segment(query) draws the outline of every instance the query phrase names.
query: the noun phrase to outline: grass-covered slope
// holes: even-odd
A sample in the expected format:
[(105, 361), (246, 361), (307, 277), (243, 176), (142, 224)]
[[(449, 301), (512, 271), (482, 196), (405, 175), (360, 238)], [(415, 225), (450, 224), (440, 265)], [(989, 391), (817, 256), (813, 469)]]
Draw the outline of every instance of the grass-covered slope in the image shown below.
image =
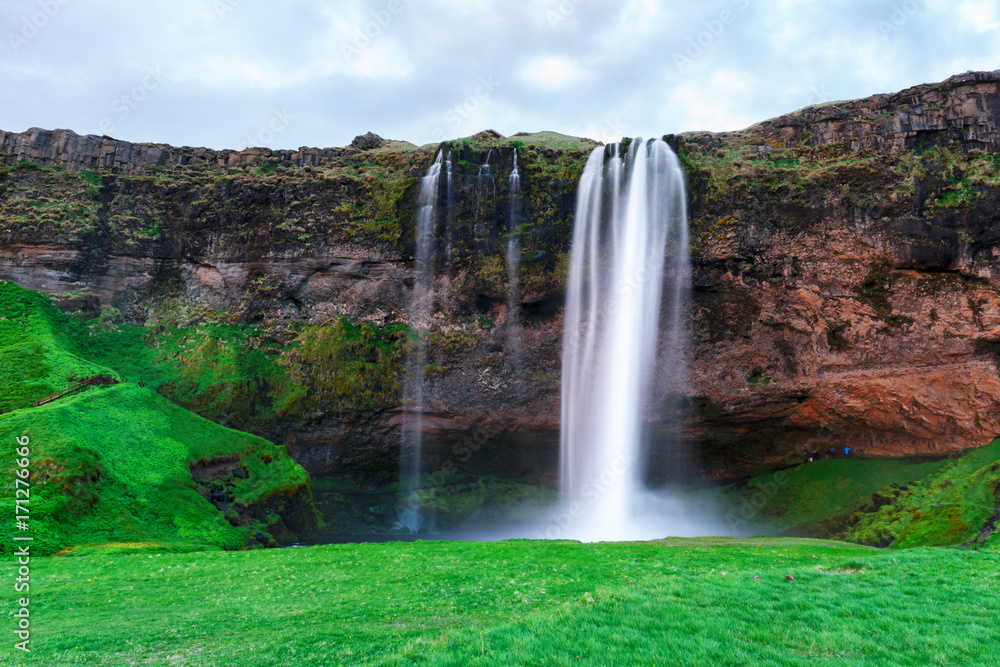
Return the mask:
[(996, 547), (1000, 542), (994, 532), (1000, 525), (1000, 445), (999, 440), (954, 459), (923, 461), (883, 459), (828, 459), (756, 477), (746, 483), (724, 489), (723, 496), (730, 505), (729, 516), (739, 525), (756, 525), (792, 534), (825, 537), (881, 547), (949, 546)]
[(125, 322), (112, 308), (105, 307), (104, 315), (88, 319), (81, 310), (69, 317), (57, 309), (45, 295), (0, 282), (0, 313), (12, 312), (8, 322), (23, 318), (23, 323), (7, 327), (10, 346), (4, 338), (4, 321), (0, 318), (0, 346), (12, 365), (0, 380), (4, 383), (0, 411), (23, 407), (68, 385), (67, 376), (105, 372), (150, 387), (176, 404), (223, 425), (263, 435), (273, 432), (275, 424), (302, 421), (322, 414), (374, 412), (399, 403), (402, 358), (408, 342), (406, 327), (397, 323), (379, 327), (366, 323), (356, 325), (340, 318), (313, 324), (290, 324), (278, 331), (259, 324), (238, 322), (231, 313), (187, 305), (174, 298), (151, 302), (145, 327)]
[(335, 546), (247, 552), (46, 559), (33, 568), (33, 658), (47, 665), (93, 664), (210, 665), (542, 665), (993, 665), (1000, 648), (1000, 554), (939, 549), (882, 552), (849, 544), (796, 539), (678, 539), (651, 543), (588, 544), (515, 540), (498, 543), (429, 542)]
[(75, 347), (60, 325), (65, 319), (44, 295), (26, 290), (10, 283), (0, 282), (0, 413), (33, 406), (34, 402), (70, 387), (77, 378), (81, 379), (104, 373), (120, 378), (117, 374), (106, 367), (85, 360), (69, 351)]
[[(71, 546), (107, 543), (153, 544), (178, 548), (240, 548), (248, 544), (255, 529), (306, 532), (315, 526), (308, 475), (281, 448), (261, 438), (224, 428), (185, 410), (134, 382), (98, 387), (33, 408), (34, 401), (71, 386), (74, 379), (103, 373), (120, 380), (123, 375), (66, 350), (85, 354), (85, 341), (74, 340), (72, 323), (51, 304), (46, 296), (0, 282), (0, 385), (4, 393), (0, 424), (0, 456), (5, 490), (0, 505), (4, 533), (13, 533), (15, 438), (25, 436), (30, 439), (31, 500), (30, 525), (36, 554), (52, 553)], [(232, 479), (228, 492), (232, 499), (225, 513), (207, 500), (209, 482), (195, 482), (190, 469), (203, 464), (223, 463), (248, 473)], [(14, 544), (9, 534), (3, 543), (6, 550)]]
[(892, 483), (904, 484), (927, 475), (944, 465), (944, 461), (917, 463), (900, 459), (825, 459), (754, 477), (745, 483), (724, 489), (726, 498), (733, 506), (733, 514), (745, 524), (757, 524), (784, 531), (805, 524), (854, 510), (870, 501), (871, 494)]
[(994, 530), (1000, 529), (1000, 446), (999, 440), (982, 448), (968, 452), (959, 459), (949, 461), (938, 470), (909, 484), (890, 485), (873, 494), (870, 501), (853, 513), (840, 515), (822, 523), (819, 527), (825, 533), (858, 542), (878, 545), (889, 544), (900, 547), (965, 545), (979, 547), (987, 538), (997, 545)]

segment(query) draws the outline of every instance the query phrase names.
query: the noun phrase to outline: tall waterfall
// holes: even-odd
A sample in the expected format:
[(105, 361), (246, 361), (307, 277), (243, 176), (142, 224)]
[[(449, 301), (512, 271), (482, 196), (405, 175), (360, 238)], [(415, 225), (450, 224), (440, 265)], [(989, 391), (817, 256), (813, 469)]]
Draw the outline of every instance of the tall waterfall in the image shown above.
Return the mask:
[(586, 164), (579, 187), (566, 300), (562, 365), (561, 482), (563, 534), (581, 539), (645, 539), (683, 533), (684, 529), (665, 528), (659, 515), (649, 522), (649, 494), (644, 483), (646, 457), (644, 418), (650, 405), (654, 366), (665, 368), (674, 391), (686, 382), (684, 304), (690, 288), (690, 267), (683, 173), (677, 158), (662, 139), (646, 143), (636, 138), (623, 159), (619, 144), (595, 149)]
[(422, 179), (419, 194), (416, 233), (416, 272), (411, 304), (411, 318), (417, 341), (409, 354), (404, 391), (404, 407), (402, 424), (401, 463), (401, 491), (405, 495), (401, 504), (404, 509), (400, 518), (405, 527), (415, 530), (420, 527), (420, 508), (419, 497), (423, 427), (423, 410), (425, 402), (424, 369), (426, 363), (427, 343), (434, 292), (433, 288), (436, 227), (436, 212), (443, 155), (441, 151)]
[(520, 243), (518, 237), (518, 231), (520, 208), (520, 178), (517, 161), (517, 152), (515, 147), (513, 162), (513, 168), (508, 179), (509, 217), (508, 239), (505, 258), (508, 274), (507, 345), (515, 369), (519, 369), (521, 360), (521, 301), (519, 292), (518, 271), (520, 256)]

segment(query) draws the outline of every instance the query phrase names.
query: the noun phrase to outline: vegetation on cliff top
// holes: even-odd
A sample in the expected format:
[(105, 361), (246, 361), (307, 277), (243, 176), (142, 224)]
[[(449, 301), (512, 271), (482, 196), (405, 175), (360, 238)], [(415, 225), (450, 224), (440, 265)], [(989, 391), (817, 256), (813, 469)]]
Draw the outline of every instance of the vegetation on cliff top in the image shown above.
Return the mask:
[[(0, 350), (5, 362), (0, 368), (0, 386), (4, 391), (4, 414), (0, 414), (0, 438), (9, 443), (22, 436), (30, 438), (32, 553), (46, 555), (71, 546), (102, 543), (129, 543), (138, 548), (144, 544), (164, 548), (247, 547), (255, 530), (267, 530), (266, 508), (283, 506), (286, 500), (297, 524), (315, 526), (308, 474), (290, 459), (285, 449), (260, 438), (224, 428), (176, 406), (151, 390), (130, 382), (98, 387), (33, 408), (39, 398), (69, 388), (75, 380), (104, 373), (117, 380), (127, 379), (117, 371), (86, 359), (91, 351), (79, 336), (82, 332), (43, 295), (0, 282)], [(192, 466), (223, 461), (246, 472), (228, 490), (235, 513), (224, 513), (207, 501), (208, 488), (192, 479)], [(0, 452), (0, 465), (6, 470), (0, 512), (4, 519), (4, 550), (13, 549), (15, 447), (7, 447)]]
[(1000, 153), (961, 149), (948, 146), (932, 146), (895, 153), (854, 151), (840, 144), (785, 146), (752, 128), (744, 132), (719, 134), (690, 133), (671, 138), (687, 173), (692, 228), (696, 244), (720, 238), (733, 229), (744, 229), (753, 223), (795, 234), (807, 230), (819, 211), (830, 206), (852, 209), (881, 218), (922, 216), (932, 225), (953, 226), (946, 223), (959, 207), (976, 207), (995, 200), (1000, 190)]
[[(374, 150), (337, 150), (318, 166), (287, 164), (281, 156), (257, 156), (257, 162), (222, 168), (205, 162), (159, 167), (146, 173), (71, 172), (56, 166), (25, 162), (0, 169), (0, 238), (7, 241), (92, 242), (86, 252), (101, 255), (159, 247), (164, 238), (186, 226), (211, 232), (239, 244), (244, 255), (286, 248), (304, 251), (337, 243), (396, 253), (411, 251), (418, 183), (439, 146), (416, 147), (392, 142)], [(489, 151), (505, 155), (503, 171), (494, 176), (503, 190), (513, 150), (517, 149), (524, 177), (525, 224), (518, 231), (527, 260), (536, 261), (535, 254), (565, 250), (571, 221), (572, 190), (587, 153), (597, 142), (546, 132), (505, 137), (486, 132), (441, 145), (454, 153), (454, 177), (457, 188), (476, 188), (479, 166)], [(507, 207), (497, 201), (486, 207), (471, 204), (454, 215), (455, 257), (468, 262), (472, 249), (502, 251), (498, 238), (507, 231)]]

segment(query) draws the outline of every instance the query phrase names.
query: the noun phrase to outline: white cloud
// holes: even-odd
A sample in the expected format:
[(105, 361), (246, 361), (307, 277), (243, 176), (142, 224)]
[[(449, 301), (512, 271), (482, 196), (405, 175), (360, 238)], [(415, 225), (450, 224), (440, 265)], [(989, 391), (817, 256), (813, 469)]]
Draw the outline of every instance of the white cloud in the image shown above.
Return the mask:
[(978, 33), (984, 33), (997, 30), (1000, 26), (1000, 21), (997, 17), (997, 8), (994, 0), (967, 0), (958, 4), (954, 9), (960, 20)]
[(744, 128), (763, 118), (757, 118), (747, 112), (748, 102), (755, 84), (755, 77), (748, 72), (731, 70), (719, 70), (704, 83), (689, 82), (678, 85), (670, 95), (670, 100), (661, 109), (660, 117), (676, 125), (678, 117), (686, 121), (685, 129), (694, 130), (727, 131)]
[(567, 58), (555, 56), (544, 56), (530, 60), (520, 71), (519, 76), (526, 84), (542, 89), (556, 90), (579, 84), (584, 77), (580, 67)]

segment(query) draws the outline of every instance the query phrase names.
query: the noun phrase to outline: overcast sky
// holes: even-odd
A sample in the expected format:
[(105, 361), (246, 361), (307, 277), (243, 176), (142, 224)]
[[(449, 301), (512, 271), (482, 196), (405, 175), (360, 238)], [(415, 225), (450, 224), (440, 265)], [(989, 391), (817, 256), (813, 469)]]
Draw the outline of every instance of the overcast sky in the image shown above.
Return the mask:
[(1000, 69), (1000, 3), (990, 0), (336, 0), (4, 0), (0, 6), (0, 129), (65, 128), (128, 140), (226, 148), (260, 145), (276, 148), (341, 146), (366, 131), (419, 144), (466, 136), (489, 127), (503, 133), (548, 130), (600, 139), (701, 130), (733, 130), (814, 103), (894, 91), (966, 71)]

